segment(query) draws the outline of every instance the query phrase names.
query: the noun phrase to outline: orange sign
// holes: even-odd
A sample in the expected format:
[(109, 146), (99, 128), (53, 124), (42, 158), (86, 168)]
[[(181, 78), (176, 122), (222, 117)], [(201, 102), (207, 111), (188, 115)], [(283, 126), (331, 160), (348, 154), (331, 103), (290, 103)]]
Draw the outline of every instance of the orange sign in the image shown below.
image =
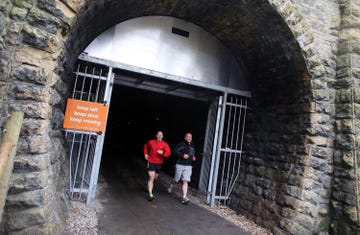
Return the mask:
[(106, 105), (99, 103), (72, 99), (68, 99), (65, 114), (64, 122), (63, 127), (69, 129), (81, 130), (93, 132), (104, 132), (105, 128), (106, 118), (108, 110), (108, 105)]

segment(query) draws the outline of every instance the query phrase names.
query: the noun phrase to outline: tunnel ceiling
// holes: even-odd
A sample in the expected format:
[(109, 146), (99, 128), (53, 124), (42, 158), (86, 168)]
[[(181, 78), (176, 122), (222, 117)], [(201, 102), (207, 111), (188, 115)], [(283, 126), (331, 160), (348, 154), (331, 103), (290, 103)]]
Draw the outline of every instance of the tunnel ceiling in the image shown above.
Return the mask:
[[(74, 27), (69, 39), (68, 52), (73, 53), (67, 57), (68, 67), (74, 66), (77, 57), (98, 35), (111, 26), (129, 19), (149, 15), (163, 15), (181, 18), (198, 25), (216, 37), (233, 52), (239, 63), (243, 65), (247, 73), (247, 78), (252, 93), (259, 97), (265, 97), (265, 101), (278, 102), (281, 97), (289, 97), (286, 101), (282, 98), (282, 102), (290, 102), (298, 96), (304, 96), (307, 84), (302, 81), (305, 75), (306, 67), (299, 47), (289, 28), (269, 2), (264, 0), (232, 0), (227, 1), (215, 0), (201, 0), (197, 1), (185, 0), (150, 0), (146, 1), (138, 0), (106, 1), (95, 1), (88, 7), (84, 11), (78, 22), (77, 27)], [(75, 39), (78, 43), (72, 43)]]

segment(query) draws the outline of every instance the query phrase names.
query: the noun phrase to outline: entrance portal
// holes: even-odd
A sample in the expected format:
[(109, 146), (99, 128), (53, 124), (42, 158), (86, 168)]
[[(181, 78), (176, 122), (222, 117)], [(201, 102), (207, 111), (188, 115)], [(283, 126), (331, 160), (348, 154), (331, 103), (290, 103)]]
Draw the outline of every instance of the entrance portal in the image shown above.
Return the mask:
[[(137, 165), (139, 168), (145, 168), (145, 162), (142, 151), (144, 143), (148, 140), (153, 138), (157, 130), (162, 130), (165, 136), (164, 140), (173, 148), (177, 142), (181, 141), (186, 132), (191, 132), (193, 135), (193, 139), (198, 152), (198, 158), (194, 165), (191, 186), (197, 188), (200, 175), (201, 161), (201, 154), (203, 147), (209, 103), (207, 102), (174, 96), (138, 89), (118, 85), (113, 88), (111, 103), (112, 108), (109, 114), (101, 166), (101, 170), (106, 171), (110, 168), (102, 166), (122, 165), (125, 162), (131, 162), (131, 165)], [(170, 176), (174, 176), (174, 167), (177, 159), (173, 156), (165, 160), (162, 171)], [(132, 159), (124, 159), (126, 155)], [(147, 171), (142, 169), (141, 175)]]
[[(80, 94), (80, 98), (96, 96), (103, 93), (104, 98), (97, 101), (109, 105), (112, 92), (114, 85), (121, 85), (123, 93), (129, 92), (138, 93), (143, 102), (152, 100), (170, 108), (157, 107), (150, 103), (143, 107), (148, 110), (153, 123), (148, 124), (154, 129), (141, 142), (142, 145), (158, 129), (163, 129), (166, 133), (170, 133), (169, 139), (174, 145), (185, 132), (189, 131), (201, 138), (199, 142), (204, 148), (201, 163), (194, 172), (195, 182), (200, 191), (206, 194), (208, 203), (213, 205), (215, 200), (227, 201), (239, 174), (247, 103), (246, 99), (249, 95), (242, 69), (227, 50), (213, 37), (197, 26), (177, 19), (166, 17), (144, 17), (119, 24), (103, 33), (88, 46), (84, 53), (79, 56), (79, 62), (86, 66), (75, 72), (76, 76), (73, 95)], [(71, 195), (81, 198), (83, 193), (87, 195), (88, 203), (95, 195), (105, 133), (79, 133), (68, 129), (68, 138), (70, 145), (71, 180), (70, 187)], [(144, 101), (145, 94), (142, 90), (171, 95), (176, 98), (170, 107), (170, 96), (166, 96), (167, 104), (155, 100), (157, 95), (152, 95)], [(126, 128), (132, 125), (135, 119), (131, 116), (121, 115), (132, 119), (116, 133), (119, 138)], [(161, 112), (168, 115), (163, 128), (158, 127)], [(168, 112), (182, 107), (184, 113), (190, 110), (189, 119), (182, 117), (182, 112)], [(205, 102), (197, 110), (186, 107), (198, 103), (196, 102)], [(140, 119), (141, 124), (137, 128), (148, 123), (147, 116)], [(185, 101), (183, 108), (179, 97), (186, 98), (192, 101)], [(115, 108), (120, 112), (127, 112), (131, 109)], [(175, 128), (176, 122), (183, 123), (183, 128), (188, 130), (181, 130), (181, 124)], [(135, 134), (140, 132), (129, 130), (125, 134)], [(201, 129), (195, 134), (191, 127)], [(133, 92), (129, 87), (137, 88)], [(152, 109), (156, 109), (155, 113), (151, 114)], [(134, 48), (135, 42), (139, 48)], [(203, 152), (198, 147), (198, 153)], [(132, 59), (136, 55), (138, 60)], [(92, 86), (98, 84), (96, 88)], [(141, 112), (138, 116), (142, 117)]]

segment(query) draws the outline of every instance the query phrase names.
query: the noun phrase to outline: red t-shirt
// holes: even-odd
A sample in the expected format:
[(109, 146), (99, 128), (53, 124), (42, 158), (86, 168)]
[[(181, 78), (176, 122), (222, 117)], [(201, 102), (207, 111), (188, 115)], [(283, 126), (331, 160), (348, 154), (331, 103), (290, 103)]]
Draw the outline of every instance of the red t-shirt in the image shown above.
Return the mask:
[[(148, 162), (159, 164), (163, 164), (164, 160), (164, 157), (169, 157), (171, 154), (170, 148), (168, 144), (164, 141), (150, 140), (146, 142), (144, 146), (144, 155), (149, 155)], [(156, 152), (159, 150), (163, 150), (165, 152), (161, 155)]]

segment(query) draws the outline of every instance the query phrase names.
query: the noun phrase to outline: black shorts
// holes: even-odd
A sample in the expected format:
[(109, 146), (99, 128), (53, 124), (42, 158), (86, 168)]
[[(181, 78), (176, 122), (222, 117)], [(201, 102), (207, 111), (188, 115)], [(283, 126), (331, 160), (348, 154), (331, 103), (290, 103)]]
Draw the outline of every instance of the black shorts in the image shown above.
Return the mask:
[(147, 167), (147, 171), (156, 171), (154, 172), (159, 173), (161, 169), (162, 165), (163, 164), (159, 164), (148, 162)]

